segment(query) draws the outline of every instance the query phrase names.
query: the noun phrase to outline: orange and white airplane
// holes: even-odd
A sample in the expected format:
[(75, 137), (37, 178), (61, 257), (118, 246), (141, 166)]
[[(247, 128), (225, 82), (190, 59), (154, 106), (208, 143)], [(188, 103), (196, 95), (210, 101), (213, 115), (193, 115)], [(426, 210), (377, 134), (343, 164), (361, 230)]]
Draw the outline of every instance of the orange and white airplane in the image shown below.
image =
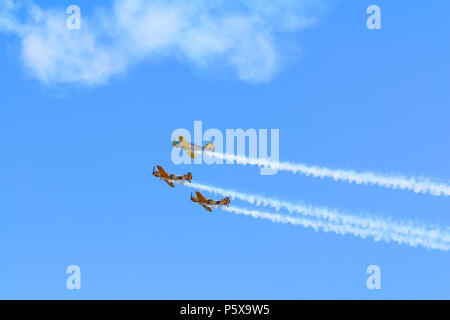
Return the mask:
[(156, 172), (154, 167), (153, 170), (153, 175), (158, 178), (166, 182), (169, 186), (173, 188), (175, 187), (173, 181), (188, 181), (190, 184), (192, 179), (192, 175), (189, 171), (186, 175), (180, 176), (172, 174), (167, 174), (161, 166), (157, 165), (158, 172), (157, 170)]
[(172, 145), (177, 148), (179, 148), (186, 152), (191, 158), (195, 158), (195, 154), (206, 150), (207, 151), (214, 152), (215, 150), (215, 146), (213, 142), (212, 141), (204, 146), (199, 146), (192, 143), (187, 142), (186, 140), (183, 136), (179, 136), (179, 141), (174, 141)]
[(196, 191), (196, 197), (193, 197), (191, 193), (191, 201), (197, 203), (205, 208), (208, 212), (212, 212), (211, 206), (212, 207), (216, 207), (222, 205), (229, 206), (230, 202), (230, 198), (227, 197), (221, 200), (218, 200), (206, 199), (200, 192)]

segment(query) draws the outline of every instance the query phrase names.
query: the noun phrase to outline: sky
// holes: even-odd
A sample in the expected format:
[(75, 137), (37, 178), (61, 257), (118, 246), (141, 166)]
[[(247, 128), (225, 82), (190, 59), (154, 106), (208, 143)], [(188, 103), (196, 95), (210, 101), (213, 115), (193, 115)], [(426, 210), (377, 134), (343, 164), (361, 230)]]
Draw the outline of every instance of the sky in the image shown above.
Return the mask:
[[(449, 3), (445, 1), (284, 1), (275, 2), (203, 1), (13, 1), (7, 0), (0, 6), (0, 203), (0, 299), (450, 299), (450, 252), (339, 234), (234, 214), (214, 208), (212, 215), (188, 200), (193, 190), (178, 185), (173, 189), (152, 176), (152, 167), (158, 164), (173, 174), (193, 173), (193, 181), (221, 188), (337, 210), (356, 216), (375, 216), (390, 221), (414, 221), (449, 232), (450, 197), (317, 178), (281, 171), (274, 175), (260, 175), (259, 167), (238, 165), (173, 164), (171, 134), (182, 127), (193, 133), (194, 121), (202, 121), (203, 129), (215, 128), (224, 133), (228, 129), (279, 129), (279, 160), (329, 168), (424, 177), (450, 185), (450, 74)], [(81, 8), (81, 30), (66, 29), (66, 8), (74, 4)], [(68, 290), (66, 268), (76, 264), (81, 270), (81, 290)], [(368, 30), (366, 7), (375, 4), (381, 9), (381, 29)], [(369, 265), (380, 266), (381, 289), (369, 290), (366, 284)], [(234, 199), (229, 206), (289, 215)]]

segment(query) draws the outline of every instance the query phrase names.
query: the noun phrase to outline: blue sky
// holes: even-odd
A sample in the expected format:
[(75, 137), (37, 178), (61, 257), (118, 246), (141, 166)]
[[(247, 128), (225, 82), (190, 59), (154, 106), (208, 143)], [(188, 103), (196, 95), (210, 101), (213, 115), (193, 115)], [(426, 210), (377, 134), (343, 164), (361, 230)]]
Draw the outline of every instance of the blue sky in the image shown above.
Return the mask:
[[(27, 47), (20, 33), (0, 31), (0, 145), (3, 155), (0, 159), (0, 244), (3, 259), (0, 265), (0, 298), (79, 299), (337, 299), (450, 298), (450, 257), (448, 252), (345, 236), (244, 217), (216, 210), (210, 215), (189, 201), (190, 190), (179, 186), (173, 190), (152, 176), (152, 167), (157, 164), (174, 173), (193, 172), (194, 180), (226, 188), (334, 208), (355, 214), (369, 213), (386, 218), (415, 220), (444, 227), (450, 226), (449, 198), (369, 186), (361, 186), (281, 172), (273, 176), (259, 176), (259, 168), (234, 165), (174, 165), (171, 161), (171, 132), (179, 127), (193, 131), (193, 120), (202, 120), (204, 128), (233, 129), (280, 129), (280, 160), (338, 168), (431, 177), (448, 183), (450, 175), (450, 93), (450, 44), (448, 40), (450, 2), (413, 0), (407, 3), (387, 1), (323, 1), (313, 9), (294, 8), (306, 25), (282, 26), (281, 20), (292, 4), (287, 0), (279, 13), (266, 16), (259, 9), (229, 5), (219, 6), (210, 17), (214, 21), (237, 11), (241, 16), (259, 15), (268, 34), (249, 22), (248, 33), (230, 33), (226, 39), (245, 51), (216, 51), (204, 46), (186, 49), (177, 38), (175, 47), (142, 48), (120, 53), (120, 70), (113, 68), (107, 76), (82, 78), (63, 55), (44, 71), (24, 54)], [(114, 1), (76, 1), (95, 32), (95, 7), (111, 8)], [(82, 290), (66, 290), (66, 269), (72, 263), (81, 267)], [(372, 3), (381, 7), (382, 30), (366, 29), (366, 8)], [(373, 263), (381, 268), (381, 290), (366, 289), (366, 268)], [(38, 1), (41, 7), (64, 11), (73, 1)], [(90, 60), (98, 55), (101, 45), (89, 55), (79, 52), (80, 66), (92, 71)], [(108, 54), (124, 44), (114, 38), (105, 40)], [(264, 47), (236, 34), (264, 40)], [(261, 55), (262, 47), (276, 56)], [(209, 31), (194, 24), (191, 30)], [(42, 52), (32, 51), (32, 58)]]

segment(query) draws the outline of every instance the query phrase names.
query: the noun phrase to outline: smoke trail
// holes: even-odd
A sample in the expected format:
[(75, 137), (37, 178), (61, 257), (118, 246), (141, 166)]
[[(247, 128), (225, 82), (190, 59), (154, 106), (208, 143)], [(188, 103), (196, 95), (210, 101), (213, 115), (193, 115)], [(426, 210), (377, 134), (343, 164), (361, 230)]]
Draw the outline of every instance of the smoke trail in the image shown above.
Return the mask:
[[(257, 206), (270, 207), (276, 210), (285, 209), (290, 213), (296, 213), (320, 219), (325, 219), (331, 222), (337, 222), (345, 224), (353, 224), (365, 228), (379, 229), (385, 232), (389, 232), (407, 234), (415, 236), (424, 236), (433, 232), (439, 233), (439, 229), (430, 230), (423, 226), (418, 226), (410, 222), (399, 222), (389, 221), (379, 218), (370, 216), (366, 217), (357, 216), (345, 214), (336, 210), (331, 210), (327, 208), (308, 206), (301, 204), (284, 201), (278, 199), (251, 194), (242, 193), (231, 190), (227, 190), (197, 183), (193, 183), (187, 186), (189, 187), (223, 196), (228, 196), (233, 199), (238, 199)], [(450, 237), (446, 240), (450, 241)]]
[[(326, 208), (307, 206), (283, 201), (273, 198), (269, 198), (258, 195), (252, 195), (195, 183), (184, 185), (189, 187), (208, 192), (241, 200), (257, 206), (270, 207), (278, 211), (282, 208), (292, 213), (297, 213), (317, 219), (316, 223), (322, 223), (330, 230), (335, 231), (338, 226), (341, 234), (350, 233), (364, 238), (368, 236), (372, 236), (377, 240), (383, 240), (388, 242), (392, 240), (399, 243), (407, 243), (413, 246), (420, 245), (429, 248), (447, 250), (450, 243), (450, 233), (443, 231), (436, 227), (432, 228), (417, 225), (411, 222), (405, 222), (399, 223), (375, 217), (364, 217), (348, 215), (334, 210), (330, 210)], [(291, 217), (282, 216), (282, 221), (289, 223)], [(297, 217), (292, 217), (294, 219), (301, 219)]]
[(440, 242), (435, 239), (425, 239), (418, 237), (414, 238), (409, 236), (397, 234), (384, 235), (374, 230), (365, 230), (349, 225), (332, 224), (328, 222), (319, 220), (311, 220), (303, 218), (271, 213), (256, 211), (258, 210), (250, 210), (234, 207), (221, 207), (222, 210), (233, 213), (249, 216), (256, 218), (267, 219), (275, 223), (289, 224), (312, 228), (316, 231), (321, 230), (325, 232), (334, 232), (341, 235), (351, 234), (363, 238), (370, 236), (372, 236), (376, 242), (382, 240), (386, 242), (393, 241), (399, 244), (405, 244), (414, 247), (421, 246), (430, 249), (435, 249), (444, 251), (448, 251), (450, 248), (449, 242), (445, 243)]
[(228, 161), (234, 161), (239, 164), (246, 165), (252, 165), (260, 167), (266, 167), (283, 171), (303, 174), (309, 176), (321, 178), (327, 177), (337, 181), (342, 181), (350, 183), (369, 185), (376, 185), (387, 188), (396, 189), (409, 190), (418, 193), (427, 193), (436, 196), (450, 196), (450, 185), (444, 183), (432, 181), (430, 178), (422, 177), (407, 177), (399, 175), (384, 175), (371, 172), (358, 172), (351, 170), (332, 169), (324, 167), (313, 166), (309, 166), (299, 163), (296, 164), (288, 162), (276, 162), (266, 159), (258, 159), (219, 153), (215, 152), (205, 152), (205, 155)]

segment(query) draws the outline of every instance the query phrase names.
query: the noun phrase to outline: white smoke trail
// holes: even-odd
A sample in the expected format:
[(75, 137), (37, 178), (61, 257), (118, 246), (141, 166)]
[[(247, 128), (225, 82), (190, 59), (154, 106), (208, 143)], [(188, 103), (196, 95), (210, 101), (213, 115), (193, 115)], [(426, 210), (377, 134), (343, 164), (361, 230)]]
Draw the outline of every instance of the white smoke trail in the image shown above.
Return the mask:
[(248, 158), (243, 156), (239, 156), (214, 152), (205, 152), (206, 155), (228, 161), (234, 161), (239, 164), (246, 165), (251, 165), (270, 168), (288, 172), (303, 174), (309, 176), (321, 178), (325, 177), (334, 179), (336, 181), (344, 181), (350, 183), (369, 185), (376, 185), (387, 188), (396, 189), (409, 190), (418, 193), (427, 193), (436, 196), (450, 196), (450, 185), (446, 183), (432, 181), (430, 178), (422, 177), (407, 177), (399, 175), (386, 175), (374, 173), (369, 171), (365, 172), (358, 172), (351, 170), (332, 169), (324, 167), (313, 166), (309, 166), (301, 163), (279, 162), (263, 159)]
[(303, 218), (271, 213), (263, 212), (255, 210), (250, 210), (234, 207), (221, 207), (222, 210), (233, 213), (249, 216), (256, 218), (267, 219), (275, 223), (281, 223), (286, 224), (299, 225), (307, 228), (310, 227), (316, 231), (321, 230), (325, 232), (334, 232), (341, 235), (350, 234), (364, 238), (368, 236), (373, 236), (375, 241), (379, 241), (382, 240), (388, 242), (392, 240), (393, 241), (400, 244), (405, 244), (414, 247), (421, 246), (430, 249), (436, 249), (444, 251), (448, 251), (450, 247), (449, 243), (443, 243), (430, 239), (414, 238), (404, 235), (392, 234), (387, 237), (384, 235), (380, 235), (372, 230), (367, 230), (356, 228), (350, 225), (331, 224), (327, 222), (319, 220), (311, 220)]
[[(183, 185), (196, 189), (244, 201), (257, 206), (269, 206), (277, 210), (285, 209), (291, 213), (297, 213), (314, 218), (314, 222), (303, 218), (280, 215), (274, 215), (277, 217), (274, 222), (281, 222), (295, 224), (300, 224), (307, 227), (317, 225), (315, 229), (320, 228), (326, 231), (332, 231), (342, 234), (348, 233), (365, 238), (371, 235), (376, 241), (383, 240), (387, 242), (392, 241), (399, 243), (406, 243), (412, 246), (420, 245), (427, 248), (433, 249), (448, 250), (450, 245), (450, 232), (443, 231), (436, 227), (432, 228), (417, 225), (412, 222), (404, 222), (400, 223), (373, 217), (364, 217), (348, 215), (334, 210), (330, 210), (326, 208), (315, 207), (292, 203), (272, 198), (266, 198), (261, 196), (242, 193), (231, 190), (227, 190), (196, 183)], [(305, 223), (298, 223), (302, 221)]]

